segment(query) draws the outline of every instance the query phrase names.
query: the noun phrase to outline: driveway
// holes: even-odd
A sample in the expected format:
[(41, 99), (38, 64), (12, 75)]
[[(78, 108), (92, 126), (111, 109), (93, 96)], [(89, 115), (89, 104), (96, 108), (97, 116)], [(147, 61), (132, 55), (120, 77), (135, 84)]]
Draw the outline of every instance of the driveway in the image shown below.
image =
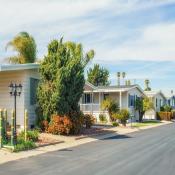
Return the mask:
[(69, 149), (65, 149), (44, 154), (33, 157), (28, 158), (10, 162), (0, 165), (0, 175), (53, 175), (57, 174), (70, 175), (137, 175), (171, 175), (175, 174), (175, 124), (170, 124), (151, 129), (124, 135), (120, 135), (105, 139), (100, 140), (75, 147)]

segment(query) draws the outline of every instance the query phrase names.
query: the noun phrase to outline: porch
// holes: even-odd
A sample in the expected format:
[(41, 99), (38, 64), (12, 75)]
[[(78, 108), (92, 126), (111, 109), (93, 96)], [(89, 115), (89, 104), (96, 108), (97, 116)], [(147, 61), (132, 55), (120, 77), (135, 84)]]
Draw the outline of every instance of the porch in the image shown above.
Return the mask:
[(120, 109), (125, 108), (128, 106), (128, 98), (127, 92), (124, 92), (121, 91), (117, 92), (85, 92), (80, 100), (80, 109), (84, 112), (92, 112), (90, 113), (97, 112), (105, 112), (101, 109), (101, 105), (103, 101), (104, 100), (109, 97), (119, 104), (119, 107)]

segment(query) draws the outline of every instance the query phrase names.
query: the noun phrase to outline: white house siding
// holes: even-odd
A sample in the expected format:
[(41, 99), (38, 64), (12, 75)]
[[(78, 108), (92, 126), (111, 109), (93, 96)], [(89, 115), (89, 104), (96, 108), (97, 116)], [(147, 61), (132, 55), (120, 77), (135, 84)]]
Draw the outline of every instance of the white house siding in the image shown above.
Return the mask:
[[(108, 94), (108, 98), (109, 97), (119, 104), (120, 107), (120, 92), (107, 92), (106, 88), (104, 91), (105, 92), (100, 92), (101, 90), (98, 92), (93, 92), (92, 88), (91, 91), (87, 91), (88, 87), (86, 85), (86, 92), (84, 93), (93, 93), (93, 104), (89, 103), (90, 104), (82, 104), (81, 105), (82, 101), (80, 102), (80, 106), (89, 106), (89, 108), (81, 108), (84, 113), (90, 113), (94, 115), (96, 118), (98, 122), (99, 120), (99, 114), (103, 114), (104, 113), (107, 117), (109, 120), (109, 114), (105, 111), (103, 111), (99, 108), (97, 111), (97, 105), (98, 103), (100, 108), (101, 104), (99, 101), (99, 98), (101, 102), (104, 100), (104, 94)], [(143, 92), (141, 92), (138, 88), (134, 87), (136, 88), (131, 89), (128, 91), (122, 91), (121, 94), (121, 108), (124, 109), (128, 109), (130, 113), (131, 113), (135, 116), (135, 120), (139, 120), (139, 112), (134, 110), (134, 106), (132, 107), (129, 106), (129, 101), (128, 96), (131, 95), (139, 97), (141, 97), (143, 96)], [(100, 94), (100, 98), (99, 97)], [(84, 110), (85, 109), (87, 110)]]
[[(156, 112), (159, 112), (160, 111), (160, 107), (164, 105), (164, 100), (165, 100), (160, 94), (156, 94), (154, 97), (154, 106), (156, 110)], [(156, 98), (157, 100), (157, 107), (156, 104)], [(160, 105), (160, 101), (161, 99), (161, 103)]]
[[(130, 95), (134, 95), (138, 97), (142, 97), (143, 95), (144, 94), (140, 92), (137, 88), (134, 88), (128, 91), (128, 97)], [(133, 116), (135, 116), (135, 120), (138, 121), (139, 119), (139, 112), (133, 109), (135, 108), (130, 106), (129, 107), (128, 103), (128, 102), (124, 104), (127, 104), (128, 108), (128, 109)]]
[(30, 96), (30, 78), (40, 79), (39, 78), (39, 74), (37, 69), (32, 69), (34, 70), (26, 70), (25, 73), (25, 78), (23, 84), (24, 88), (23, 92), (24, 90), (24, 103), (25, 109), (29, 110), (28, 111), (29, 119), (29, 127), (35, 124), (36, 113), (35, 115), (35, 113), (36, 105), (31, 105), (30, 100), (31, 99)]
[[(147, 96), (152, 99), (154, 106), (155, 111), (152, 111), (152, 114), (151, 111), (151, 110), (145, 113), (143, 119), (157, 119), (156, 112), (159, 112), (160, 111), (160, 107), (164, 105), (165, 104), (165, 100), (166, 100), (162, 95), (160, 92), (152, 94), (150, 92), (150, 95), (147, 91)], [(157, 106), (156, 103), (156, 98), (157, 100)]]
[[(14, 97), (9, 95), (9, 89), (8, 87), (12, 81), (12, 83), (17, 83), (17, 84), (21, 83), (23, 86), (24, 78), (25, 80), (25, 75), (23, 71), (9, 71), (7, 72), (0, 72), (0, 108), (3, 109), (7, 109), (8, 115), (8, 122), (11, 123), (11, 112), (13, 108), (14, 110)], [(23, 125), (24, 121), (24, 92), (23, 90), (20, 97), (17, 97), (17, 125)]]

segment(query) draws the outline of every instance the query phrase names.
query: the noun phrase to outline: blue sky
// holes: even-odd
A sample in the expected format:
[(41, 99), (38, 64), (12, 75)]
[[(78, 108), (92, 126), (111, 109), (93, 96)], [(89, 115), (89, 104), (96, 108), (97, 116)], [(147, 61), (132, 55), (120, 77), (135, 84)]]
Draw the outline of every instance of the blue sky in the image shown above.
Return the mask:
[(11, 50), (5, 51), (6, 43), (12, 39), (15, 35), (21, 31), (26, 31), (33, 35), (36, 41), (38, 48), (38, 57), (41, 58), (46, 54), (48, 43), (53, 39), (58, 39), (63, 35), (65, 40), (70, 40), (82, 43), (85, 51), (90, 49), (94, 49), (96, 53), (94, 60), (88, 65), (91, 66), (95, 63), (99, 63), (103, 66), (109, 69), (111, 82), (112, 84), (116, 84), (116, 72), (124, 70), (127, 74), (127, 79), (130, 79), (143, 86), (144, 79), (149, 78), (151, 82), (152, 89), (158, 90), (162, 89), (165, 93), (175, 88), (175, 15), (175, 0), (85, 0), (63, 0), (26, 0), (0, 0), (0, 48), (0, 62), (3, 63), (5, 58), (14, 53)]

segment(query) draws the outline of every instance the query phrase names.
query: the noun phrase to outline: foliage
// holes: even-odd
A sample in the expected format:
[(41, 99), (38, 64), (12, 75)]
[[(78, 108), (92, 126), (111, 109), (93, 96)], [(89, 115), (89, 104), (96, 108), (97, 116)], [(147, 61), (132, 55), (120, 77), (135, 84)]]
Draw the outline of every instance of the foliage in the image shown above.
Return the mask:
[(42, 129), (43, 131), (43, 121), (49, 121), (49, 118), (47, 116), (43, 116), (43, 112), (40, 106), (37, 106), (35, 110), (36, 116), (35, 122), (36, 126)]
[(49, 126), (49, 122), (47, 120), (43, 120), (42, 122), (41, 120), (41, 124), (40, 127), (42, 131), (47, 132)]
[(24, 151), (25, 150), (29, 150), (35, 148), (36, 148), (36, 144), (32, 141), (30, 140), (25, 142), (25, 141), (21, 139), (22, 140), (18, 140), (17, 144), (14, 149), (14, 152)]
[(143, 98), (136, 98), (135, 105), (135, 110), (137, 110), (139, 114), (139, 121), (140, 123), (143, 119), (144, 110), (143, 107)]
[(95, 64), (93, 68), (91, 68), (87, 71), (87, 75), (88, 77), (87, 81), (96, 86), (108, 86), (110, 84), (109, 79), (109, 71), (106, 69), (102, 67), (101, 68), (99, 64)]
[(172, 107), (168, 105), (165, 105), (161, 107), (160, 110), (161, 111), (167, 112), (171, 112), (172, 111)]
[(80, 112), (71, 112), (70, 117), (71, 115), (72, 127), (70, 131), (70, 134), (76, 134), (80, 133), (83, 127), (84, 120), (84, 116), (83, 112), (79, 111)]
[(158, 120), (162, 120), (171, 121), (171, 120), (173, 117), (173, 113), (171, 112), (158, 112), (157, 114), (157, 118)]
[[(37, 142), (39, 137), (39, 133), (38, 130), (31, 130), (27, 131), (27, 140), (30, 141)], [(25, 132), (23, 131), (21, 132), (20, 132), (18, 136), (18, 140), (24, 140), (25, 136)]]
[(100, 122), (105, 123), (107, 123), (107, 118), (105, 114), (99, 114), (99, 118)]
[(113, 116), (114, 118), (120, 120), (121, 123), (125, 126), (127, 121), (129, 118), (130, 117), (129, 112), (127, 109), (121, 109), (118, 113), (114, 113)]
[(16, 56), (9, 57), (8, 59), (10, 63), (13, 63), (18, 64), (16, 63), (22, 64), (27, 63), (31, 63), (35, 62), (36, 58), (36, 53), (37, 49), (36, 48), (36, 44), (34, 38), (26, 32), (21, 32), (13, 38), (12, 41), (11, 41), (7, 44), (7, 48), (11, 46), (14, 50), (18, 52), (18, 55)]
[(111, 123), (113, 124), (112, 125), (116, 127), (119, 126), (119, 123), (115, 121)]
[(101, 107), (103, 110), (107, 110), (109, 114), (111, 122), (112, 121), (114, 121), (113, 114), (119, 111), (119, 107), (117, 103), (113, 100), (110, 98), (106, 98), (108, 99), (103, 100), (101, 106)]
[(143, 110), (144, 112), (150, 110), (150, 109), (154, 109), (154, 105), (151, 99), (147, 97), (146, 96), (143, 100)]
[(91, 128), (91, 127), (95, 122), (95, 118), (90, 114), (85, 114), (84, 117), (84, 123), (87, 129)]
[(48, 131), (49, 133), (56, 134), (67, 134), (67, 135), (69, 134), (72, 127), (72, 123), (70, 117), (64, 116), (53, 115), (49, 124)]
[(37, 92), (38, 103), (42, 110), (44, 116), (51, 117), (52, 114), (65, 115), (72, 117), (72, 112), (80, 113), (79, 102), (80, 98), (82, 95), (85, 82), (84, 75), (84, 69), (87, 64), (94, 56), (94, 52), (95, 51), (91, 50), (85, 54), (83, 54), (83, 49), (81, 44), (77, 44), (72, 42), (63, 42), (61, 37), (61, 41), (53, 40), (48, 46), (48, 53), (45, 57), (40, 66), (39, 73), (40, 71), (41, 78)]

